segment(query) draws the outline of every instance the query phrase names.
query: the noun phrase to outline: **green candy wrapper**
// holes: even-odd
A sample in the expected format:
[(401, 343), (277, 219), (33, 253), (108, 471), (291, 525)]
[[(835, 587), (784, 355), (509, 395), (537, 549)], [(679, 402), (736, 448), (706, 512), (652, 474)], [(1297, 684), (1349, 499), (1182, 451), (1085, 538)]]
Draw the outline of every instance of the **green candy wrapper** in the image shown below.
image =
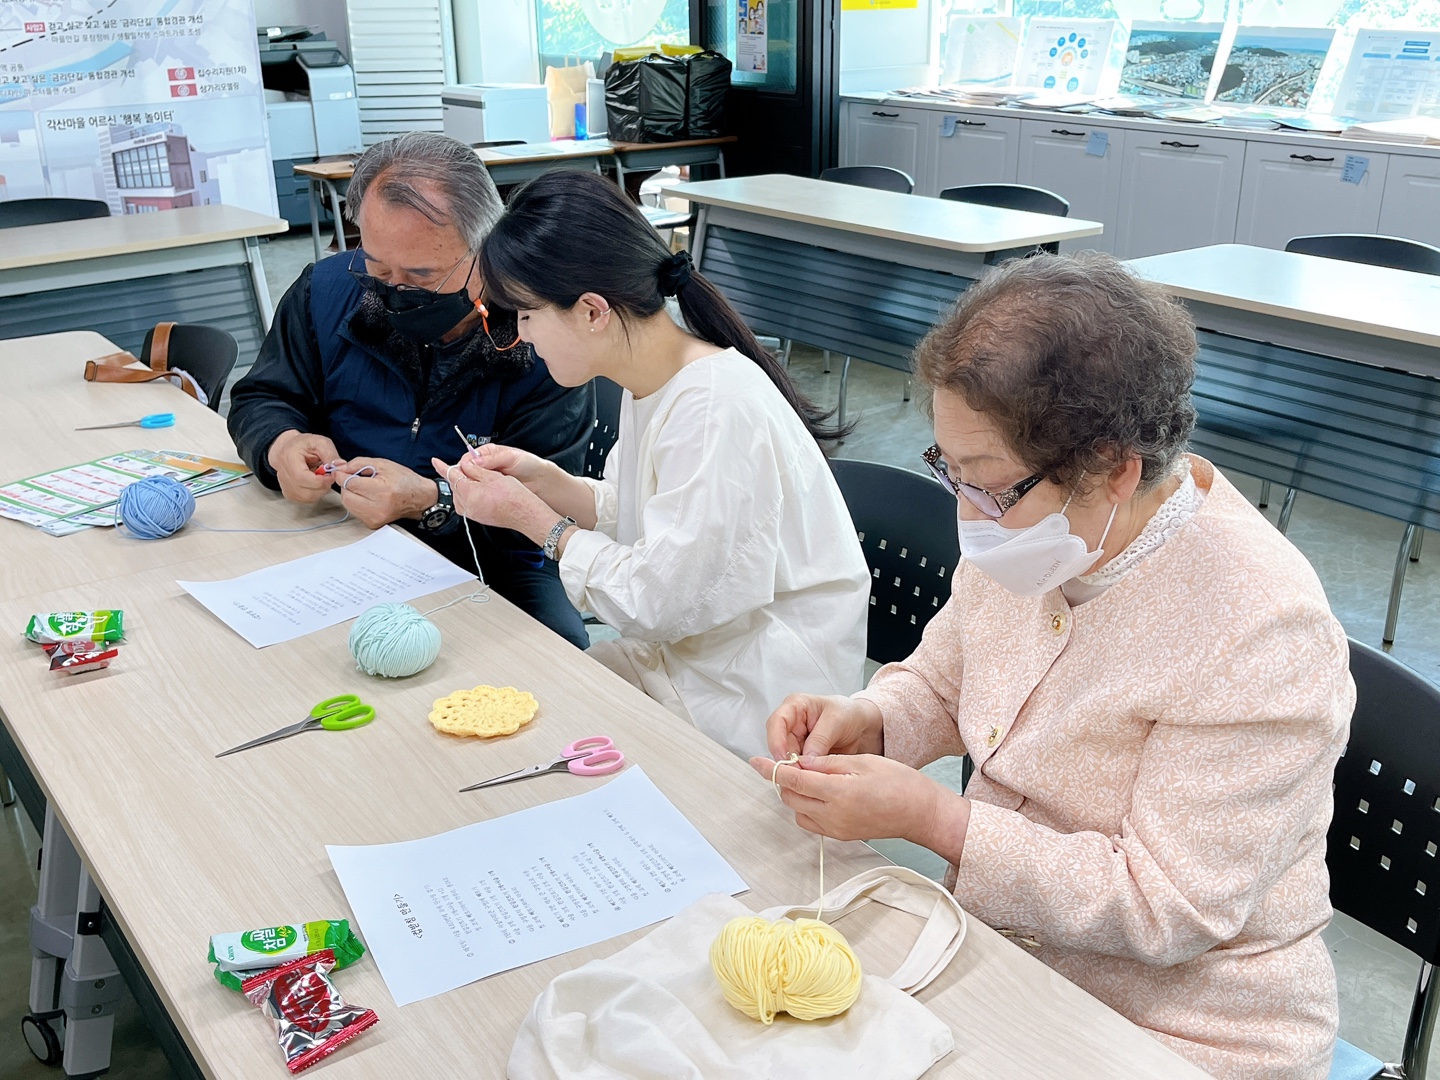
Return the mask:
[(243, 932), (212, 935), (207, 959), (215, 965), (214, 976), (225, 987), (240, 992), (244, 981), (260, 970), (272, 968), (328, 949), (334, 951), (335, 968), (343, 968), (357, 961), (365, 952), (364, 944), (352, 933), (347, 920), (341, 919), (277, 925)]
[(119, 610), (97, 610), (89, 612), (53, 612), (32, 614), (24, 634), (31, 641), (43, 644), (79, 640), (106, 643), (123, 642), (123, 612)]

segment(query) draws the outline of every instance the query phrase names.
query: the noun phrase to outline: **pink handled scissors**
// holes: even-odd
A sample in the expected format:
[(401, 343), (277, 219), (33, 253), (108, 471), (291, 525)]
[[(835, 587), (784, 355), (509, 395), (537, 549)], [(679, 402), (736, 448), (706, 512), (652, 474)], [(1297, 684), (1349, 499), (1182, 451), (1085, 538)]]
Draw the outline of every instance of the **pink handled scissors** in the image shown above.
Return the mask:
[(495, 786), (554, 772), (565, 772), (588, 777), (608, 774), (619, 770), (625, 763), (625, 758), (608, 736), (593, 736), (577, 740), (564, 747), (560, 756), (549, 762), (528, 767), (459, 789), (463, 792)]

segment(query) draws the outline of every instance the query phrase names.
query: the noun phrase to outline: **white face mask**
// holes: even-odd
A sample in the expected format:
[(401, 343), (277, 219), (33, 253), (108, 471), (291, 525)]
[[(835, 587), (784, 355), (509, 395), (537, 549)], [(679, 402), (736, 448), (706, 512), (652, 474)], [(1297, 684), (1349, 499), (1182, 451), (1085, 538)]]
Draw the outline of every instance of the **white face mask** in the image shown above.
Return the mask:
[(1010, 592), (1027, 597), (1038, 596), (1086, 572), (1099, 558), (1118, 509), (1115, 504), (1096, 551), (1088, 551), (1082, 538), (1070, 532), (1070, 524), (1064, 512), (1072, 500), (1068, 499), (1060, 512), (1050, 514), (1032, 527), (1021, 529), (1009, 529), (990, 519), (969, 520), (957, 515), (961, 556)]

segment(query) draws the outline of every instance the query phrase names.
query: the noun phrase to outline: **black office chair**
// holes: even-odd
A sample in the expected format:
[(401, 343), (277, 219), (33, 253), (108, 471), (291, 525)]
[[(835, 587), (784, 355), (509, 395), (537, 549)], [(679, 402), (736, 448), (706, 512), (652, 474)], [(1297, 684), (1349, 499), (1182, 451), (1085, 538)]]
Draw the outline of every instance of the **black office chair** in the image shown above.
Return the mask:
[[(1358, 693), (1348, 744), (1334, 774), (1334, 813), (1326, 842), (1332, 906), (1419, 956), (1422, 965), (1402, 1050), (1401, 1070), (1385, 1075), (1415, 1077), (1423, 1075), (1440, 998), (1434, 965), (1440, 961), (1440, 782), (1440, 688), (1386, 654), (1351, 639), (1350, 667)], [(1383, 1063), (1343, 1041), (1338, 1045), (1330, 1080), (1366, 1080), (1379, 1074)]]
[(901, 170), (886, 166), (863, 165), (859, 166), (834, 167), (824, 170), (820, 176), (820, 180), (910, 195), (914, 191), (914, 180)]
[(68, 221), (110, 217), (111, 213), (107, 203), (94, 200), (46, 197), (0, 201), (0, 229)]
[[(1021, 184), (994, 183), (957, 186), (942, 190), (938, 195), (941, 199), (1067, 218), (1070, 210), (1070, 201), (1046, 189)], [(1058, 241), (1037, 246), (1027, 251), (987, 252), (985, 262), (992, 265), (1004, 259), (1018, 256), (1025, 257), (1042, 252), (1053, 254), (1059, 254)]]
[(594, 381), (596, 414), (584, 461), (583, 476), (599, 480), (603, 475), (605, 460), (617, 440), (622, 388), (612, 381), (603, 377), (596, 377)]
[(1398, 237), (1370, 234), (1318, 234), (1292, 238), (1285, 247), (1286, 251), (1325, 258), (1391, 268), (1440, 277), (1440, 248), (1420, 242)]
[[(167, 367), (183, 369), (197, 381), (207, 396), (210, 408), (218, 412), (224, 389), (238, 357), (238, 344), (226, 330), (199, 324), (173, 324), (168, 344)], [(155, 332), (153, 328), (147, 332), (142, 346), (140, 358), (147, 366), (151, 366), (151, 353)]]

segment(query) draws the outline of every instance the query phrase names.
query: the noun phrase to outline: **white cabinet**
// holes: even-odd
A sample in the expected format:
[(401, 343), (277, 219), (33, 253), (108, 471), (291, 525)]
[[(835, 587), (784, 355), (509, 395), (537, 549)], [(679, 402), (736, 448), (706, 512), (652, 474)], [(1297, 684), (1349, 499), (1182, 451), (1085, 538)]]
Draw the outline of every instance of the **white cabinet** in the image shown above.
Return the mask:
[(928, 110), (851, 101), (848, 109), (841, 161), (842, 165), (881, 165), (899, 169), (915, 180), (919, 179), (928, 164), (924, 153), (934, 113)]
[(1383, 234), (1402, 237), (1440, 246), (1440, 158), (1390, 154), (1381, 205), (1378, 231)]
[(1130, 131), (1126, 135), (1121, 171), (1118, 211), (1112, 249), (1119, 258), (1126, 259), (1234, 241), (1246, 144), (1242, 139)]
[[(1349, 155), (1344, 147), (1249, 141), (1247, 145), (1235, 239), (1237, 243), (1282, 249), (1292, 237), (1317, 233), (1377, 231), (1389, 155), (1369, 153)], [(1358, 184), (1342, 180), (1347, 155), (1367, 159), (1367, 170)]]
[[(1120, 172), (1126, 132), (1122, 129), (1077, 123), (1071, 116), (1060, 115), (1053, 121), (1024, 120), (1021, 124), (1017, 177), (1017, 182), (1054, 191), (1071, 203), (1070, 217), (1101, 221), (1106, 229), (1101, 236), (1061, 244), (1062, 250), (1085, 248), (1112, 251), (1114, 244), (1114, 227), (1118, 216)], [(1108, 136), (1108, 143), (1100, 154), (1095, 153), (1091, 135), (1097, 130)]]
[(949, 187), (985, 183), (1014, 183), (1017, 175), (1021, 120), (1017, 118), (1001, 117), (980, 113), (935, 112), (931, 114), (926, 136), (929, 141), (931, 167), (926, 178), (916, 189), (932, 196)]

